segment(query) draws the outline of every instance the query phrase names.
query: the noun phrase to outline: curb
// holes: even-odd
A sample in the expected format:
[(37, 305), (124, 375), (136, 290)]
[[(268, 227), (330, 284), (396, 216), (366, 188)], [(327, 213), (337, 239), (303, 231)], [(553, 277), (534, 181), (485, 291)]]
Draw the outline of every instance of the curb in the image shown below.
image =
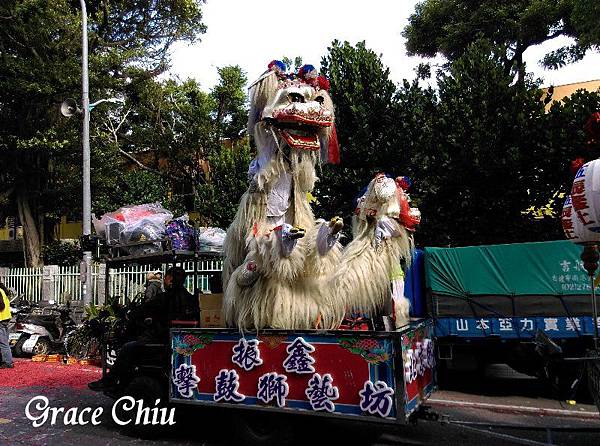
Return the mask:
[(577, 412), (569, 410), (533, 407), (524, 406), (502, 405), (486, 403), (439, 399), (429, 398), (426, 402), (434, 406), (455, 407), (473, 408), (484, 409), (496, 412), (507, 413), (515, 413), (529, 415), (544, 415), (558, 417), (566, 417), (595, 420), (600, 421), (600, 414), (594, 412), (584, 411)]

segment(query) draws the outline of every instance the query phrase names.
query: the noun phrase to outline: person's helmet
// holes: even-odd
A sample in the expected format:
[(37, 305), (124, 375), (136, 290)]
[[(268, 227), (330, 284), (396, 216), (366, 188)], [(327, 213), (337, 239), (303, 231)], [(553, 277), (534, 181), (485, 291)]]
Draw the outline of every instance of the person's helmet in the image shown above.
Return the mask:
[(162, 276), (162, 271), (160, 270), (157, 270), (147, 273), (146, 279), (147, 281), (156, 280), (161, 280)]

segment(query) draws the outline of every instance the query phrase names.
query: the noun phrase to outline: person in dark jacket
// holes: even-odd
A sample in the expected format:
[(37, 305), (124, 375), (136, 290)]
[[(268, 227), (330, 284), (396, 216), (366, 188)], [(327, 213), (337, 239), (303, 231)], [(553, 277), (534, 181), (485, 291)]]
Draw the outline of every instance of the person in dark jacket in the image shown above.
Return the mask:
[(146, 300), (134, 317), (143, 318), (143, 322), (146, 327), (136, 340), (127, 343), (120, 349), (114, 364), (108, 374), (100, 380), (87, 384), (91, 390), (101, 390), (118, 387), (125, 381), (129, 371), (143, 360), (156, 351), (149, 348), (147, 344), (167, 343), (169, 338), (169, 328), (173, 320), (199, 321), (199, 309), (198, 300), (185, 289), (186, 272), (181, 267), (173, 267), (166, 272), (164, 280), (165, 291), (157, 294), (153, 297)]

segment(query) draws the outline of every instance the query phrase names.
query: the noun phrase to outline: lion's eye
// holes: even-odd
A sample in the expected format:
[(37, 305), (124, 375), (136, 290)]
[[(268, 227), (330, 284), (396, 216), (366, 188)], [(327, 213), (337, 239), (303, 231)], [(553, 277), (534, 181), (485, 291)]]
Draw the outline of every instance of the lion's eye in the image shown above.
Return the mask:
[(324, 102), (324, 97), (320, 96), (317, 96), (315, 99), (315, 101), (321, 104), (325, 103)]
[(305, 102), (304, 98), (301, 94), (297, 93), (289, 93), (289, 98), (291, 102), (298, 102), (302, 103)]

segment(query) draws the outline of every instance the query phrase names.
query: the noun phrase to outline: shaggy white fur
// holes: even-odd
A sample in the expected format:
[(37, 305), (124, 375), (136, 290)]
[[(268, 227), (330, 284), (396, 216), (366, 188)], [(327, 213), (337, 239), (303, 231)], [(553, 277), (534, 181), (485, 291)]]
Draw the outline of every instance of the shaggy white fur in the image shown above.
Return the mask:
[[(227, 324), (244, 329), (269, 327), (273, 328), (302, 329), (316, 328), (317, 322), (321, 328), (336, 328), (344, 317), (345, 307), (343, 303), (338, 301), (338, 294), (331, 292), (323, 292), (328, 289), (333, 270), (338, 267), (341, 256), (341, 247), (336, 241), (323, 256), (316, 248), (318, 236), (330, 236), (328, 223), (321, 220), (308, 231), (306, 236), (300, 239), (291, 256), (286, 258), (279, 255), (279, 239), (272, 233), (250, 238), (248, 254), (244, 263), (234, 271), (226, 290), (223, 310)], [(249, 287), (240, 285), (238, 278), (242, 276), (248, 263), (255, 263), (259, 278)]]
[(395, 326), (398, 329), (403, 327), (409, 324), (410, 320), (410, 301), (404, 297), (394, 299)]
[[(358, 310), (375, 315), (390, 302), (390, 274), (401, 258), (411, 259), (412, 238), (402, 225), (388, 217), (397, 217), (397, 191), (395, 183), (376, 177), (370, 183), (354, 227), (354, 239), (343, 251), (337, 240), (341, 222), (316, 220), (305, 195), (313, 190), (317, 178), (315, 168), (321, 156), (321, 151), (290, 147), (280, 126), (273, 124), (277, 113), (289, 109), (288, 94), (282, 91), (288, 81), (280, 80), (274, 72), (269, 72), (253, 85), (250, 92), (251, 103), (248, 131), (257, 144), (258, 153), (252, 168), (252, 181), (248, 190), (242, 197), (237, 213), (227, 232), (224, 249), (225, 259), (223, 272), (224, 296), (223, 312), (227, 325), (245, 329), (277, 328), (288, 329), (337, 328), (348, 310)], [(289, 199), (286, 189), (275, 189), (272, 196), (278, 196), (283, 214), (272, 214), (278, 218), (267, 216), (267, 202), (278, 179), (290, 176), (291, 180)], [(282, 250), (281, 221), (306, 231), (304, 236)], [(314, 89), (310, 107), (324, 107), (323, 116), (333, 116), (333, 105), (326, 91)], [(322, 151), (327, 145), (331, 127), (324, 126), (315, 131)], [(297, 95), (298, 84), (293, 84), (290, 91)], [(279, 184), (290, 184), (281, 180)], [(268, 121), (263, 119), (266, 112)]]
[(391, 272), (401, 259), (411, 260), (412, 250), (412, 239), (404, 227), (395, 221), (399, 235), (388, 239), (381, 242), (377, 248), (374, 244), (376, 219), (368, 223), (355, 223), (354, 239), (345, 248), (342, 256), (341, 265), (335, 276), (333, 287), (339, 294), (347, 296), (346, 300), (347, 310), (360, 311), (372, 315), (377, 314), (389, 303), (390, 295), (390, 280)]

